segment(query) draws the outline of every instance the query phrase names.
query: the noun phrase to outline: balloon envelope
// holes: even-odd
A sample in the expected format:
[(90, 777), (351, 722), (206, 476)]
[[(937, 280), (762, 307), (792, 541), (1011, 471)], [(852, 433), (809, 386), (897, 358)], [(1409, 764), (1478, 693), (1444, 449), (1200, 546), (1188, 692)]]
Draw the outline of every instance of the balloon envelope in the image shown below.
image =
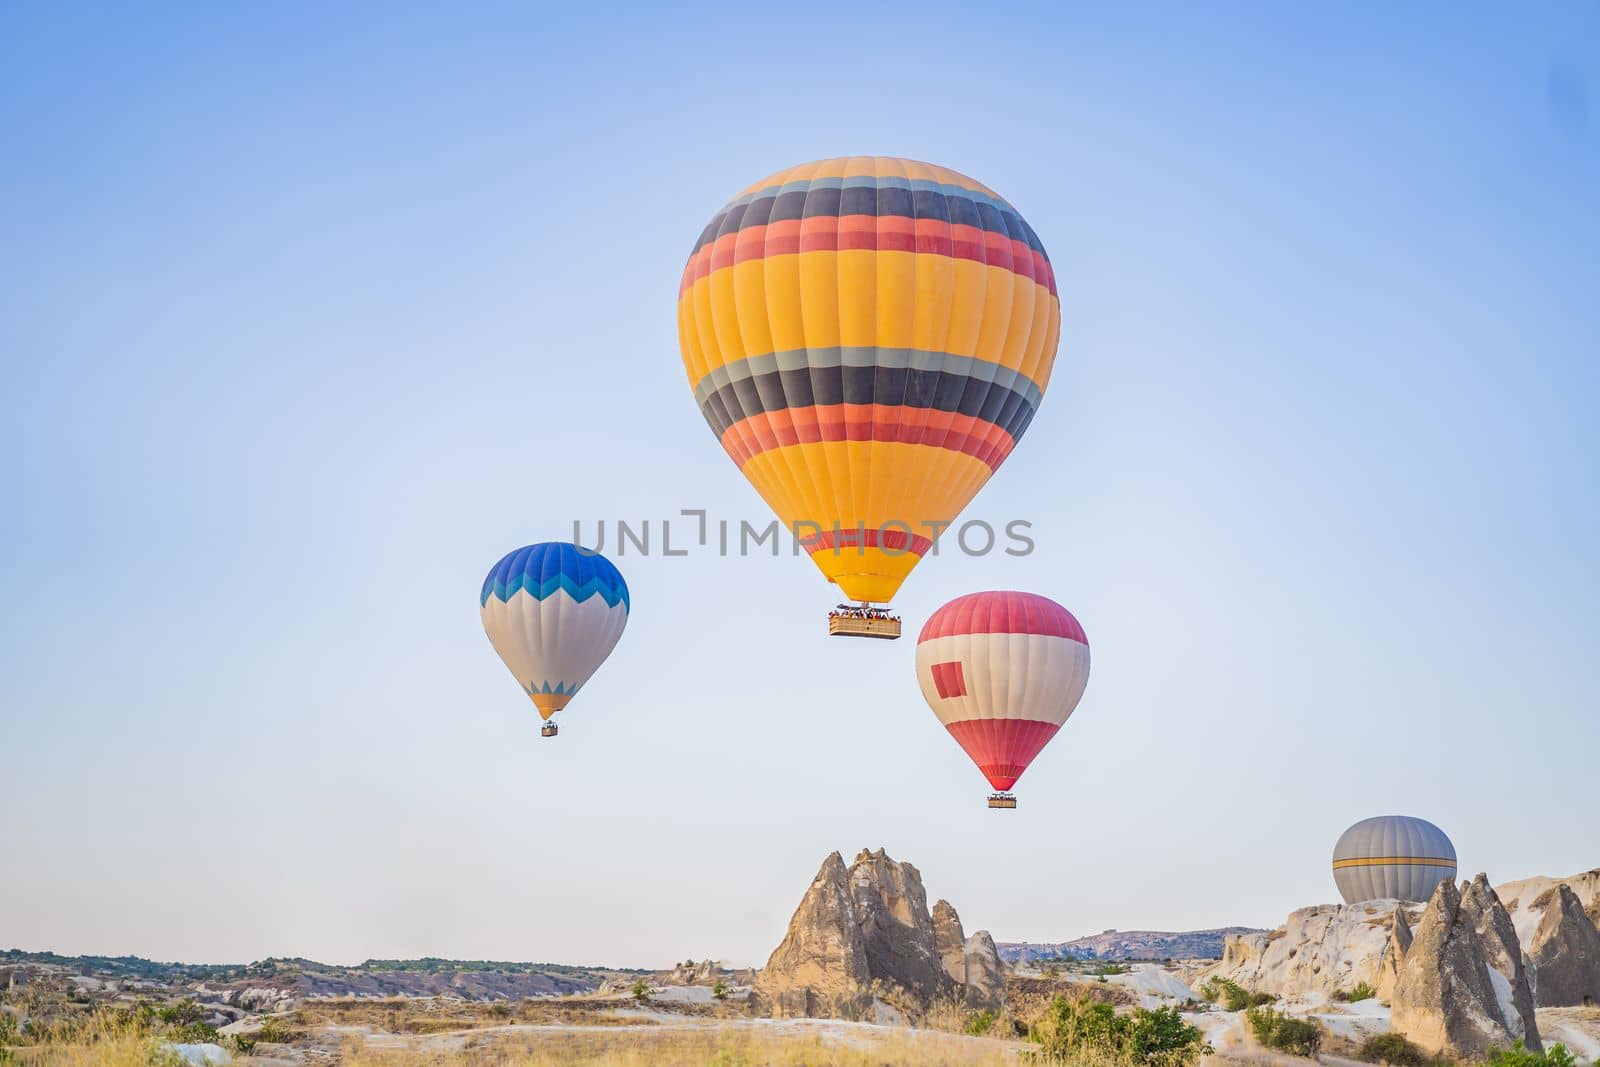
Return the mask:
[(945, 525), (953, 521), (1014, 448), (1040, 404), (1053, 364), (1061, 322), (1055, 280), (1041, 242), (1015, 209), (991, 190), (955, 171), (903, 158), (856, 157), (803, 164), (757, 182), (728, 203), (703, 230), (683, 274), (678, 303), (680, 348), (694, 398), (725, 450), (782, 521), (802, 539), (822, 572), (855, 601), (887, 602)]
[(546, 721), (565, 706), (614, 649), (626, 625), (630, 604), (627, 586), (617, 568), (601, 554), (580, 550), (568, 543), (540, 543), (515, 550), (499, 561), (489, 573), (479, 594), (482, 623), (494, 648)]
[(1333, 875), (1346, 904), (1375, 899), (1427, 901), (1440, 881), (1454, 879), (1457, 870), (1456, 853), (1448, 837), (1435, 824), (1419, 818), (1393, 815), (1366, 819), (1351, 826), (1340, 837), (1333, 852)]
[(930, 616), (919, 637), (916, 654), (917, 676), (924, 696), (937, 717), (997, 790), (1007, 791), (1075, 709), (1086, 687), (1090, 662), (1089, 646), (1081, 625), (1064, 607), (1045, 597), (1025, 592), (994, 591), (969, 594), (951, 601)]

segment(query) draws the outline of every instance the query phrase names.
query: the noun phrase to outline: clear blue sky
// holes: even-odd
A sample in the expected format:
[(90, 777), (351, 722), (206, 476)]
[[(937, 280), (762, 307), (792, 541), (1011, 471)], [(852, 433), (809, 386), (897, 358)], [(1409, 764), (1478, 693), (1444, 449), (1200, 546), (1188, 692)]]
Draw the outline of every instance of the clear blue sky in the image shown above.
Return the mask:
[[(1058, 939), (1107, 928), (1264, 924), (1335, 895), (1327, 857), (1346, 824), (1385, 811), (1430, 817), (1455, 838), (1463, 869), (1500, 879), (1595, 866), (1600, 689), (1599, 431), (1600, 7), (1573, 5), (1144, 7), (1136, 12), (748, 5), (671, 14), (574, 4), (555, 17), (530, 6), (6, 6), (0, 31), (0, 763), (8, 813), (0, 839), (0, 945), (204, 960), (438, 955), (646, 965), (692, 956), (761, 963), (825, 853), (881, 845), (921, 866), (929, 889), (1000, 938)], [(709, 216), (739, 188), (787, 164), (838, 154), (910, 155), (969, 172), (1017, 204), (1052, 254), (1065, 316), (1055, 375), (1038, 419), (968, 515), (1035, 523), (1034, 556), (927, 560), (898, 601), (913, 630), (938, 603), (975, 588), (1029, 588), (1066, 603), (1089, 631), (1094, 669), (1081, 709), (1020, 783), (1017, 813), (987, 812), (983, 781), (919, 699), (911, 643), (830, 643), (821, 632), (830, 589), (804, 559), (622, 558), (635, 610), (619, 649), (549, 744), (480, 630), (475, 597), (488, 566), (515, 545), (567, 536), (573, 519), (665, 517), (689, 506), (765, 522), (765, 512), (698, 416), (678, 358), (673, 304), (682, 263)]]

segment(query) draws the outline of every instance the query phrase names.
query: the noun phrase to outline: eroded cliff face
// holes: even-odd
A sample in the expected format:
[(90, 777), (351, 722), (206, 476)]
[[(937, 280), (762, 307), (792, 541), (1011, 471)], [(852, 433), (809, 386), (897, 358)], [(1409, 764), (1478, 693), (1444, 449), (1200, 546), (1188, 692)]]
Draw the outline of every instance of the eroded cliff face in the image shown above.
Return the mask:
[(1496, 1048), (1509, 1047), (1520, 1035), (1512, 1018), (1516, 1013), (1513, 992), (1494, 980), (1495, 973), (1488, 961), (1491, 951), (1478, 931), (1479, 916), (1473, 907), (1463, 907), (1462, 897), (1452, 882), (1439, 884), (1416, 928), (1413, 942), (1402, 961), (1391, 1004), (1391, 1028), (1427, 1051), (1459, 1060), (1480, 1060)]
[(1600, 1004), (1600, 932), (1587, 914), (1580, 897), (1565, 883), (1545, 891), (1553, 897), (1544, 904), (1540, 921), (1529, 939), (1526, 951), (1535, 979), (1537, 1003), (1550, 1007), (1587, 1006)]
[(1350, 990), (1363, 983), (1378, 986), (1381, 965), (1396, 915), (1419, 907), (1394, 901), (1373, 901), (1350, 905), (1324, 905), (1300, 909), (1291, 913), (1278, 930), (1227, 937), (1221, 962), (1201, 973), (1197, 980), (1213, 975), (1229, 979), (1248, 989), (1279, 995), (1316, 991), (1329, 995)]
[(1513, 921), (1520, 941), (1525, 949), (1531, 942), (1539, 924), (1550, 905), (1557, 900), (1556, 887), (1565, 883), (1582, 904), (1592, 922), (1600, 923), (1600, 867), (1564, 877), (1537, 876), (1503, 883), (1496, 887), (1498, 893)]
[(1006, 967), (999, 955), (995, 942), (988, 931), (977, 931), (965, 941), (965, 998), (968, 1006), (975, 1009), (999, 1010), (1005, 1005)]
[(753, 1011), (778, 1017), (831, 1017), (858, 1019), (867, 1018), (872, 1008), (871, 981), (863, 939), (857, 924), (850, 888), (850, 876), (839, 853), (834, 852), (828, 856), (795, 911), (784, 937), (755, 981), (750, 1000)]
[[(1600, 907), (1600, 868), (1565, 879), (1534, 877), (1492, 888), (1483, 874), (1456, 888), (1486, 954), (1496, 989), (1508, 998), (1507, 1023), (1532, 1048), (1539, 1042), (1534, 1014), (1537, 1008), (1585, 1005), (1585, 996), (1600, 1004), (1600, 930), (1589, 913)], [(1299, 909), (1277, 930), (1228, 936), (1220, 962), (1198, 973), (1197, 980), (1213, 974), (1228, 978), (1250, 989), (1280, 995), (1317, 992), (1331, 994), (1370, 981), (1382, 1002), (1390, 1001), (1408, 940), (1423, 914), (1424, 905), (1391, 901), (1369, 901), (1351, 905), (1327, 905)], [(1550, 981), (1540, 983), (1540, 962), (1550, 970)]]
[(959, 916), (953, 907), (946, 900), (940, 900), (935, 903), (932, 913), (936, 947), (946, 974), (954, 981), (965, 984), (966, 954), (965, 945), (966, 939)]
[(941, 900), (930, 914), (920, 874), (913, 864), (895, 861), (882, 850), (860, 852), (847, 868), (838, 852), (830, 855), (802, 899), (783, 939), (754, 983), (750, 1007), (758, 1014), (865, 1019), (897, 1014), (915, 1021), (936, 1003), (966, 1003), (997, 1008), (1004, 991), (1003, 967), (987, 932), (964, 938), (959, 916), (949, 903)]
[(1528, 1049), (1538, 1051), (1542, 1049), (1536, 1021), (1534, 1000), (1529, 976), (1515, 928), (1497, 893), (1489, 885), (1485, 874), (1479, 873), (1461, 892), (1462, 918), (1471, 921), (1482, 945), (1485, 961), (1500, 1004), (1502, 1019), (1514, 1038), (1523, 1040)]
[(1385, 1005), (1391, 1003), (1394, 989), (1397, 983), (1400, 965), (1413, 940), (1413, 935), (1403, 908), (1397, 905), (1391, 920), (1391, 930), (1380, 961), (1378, 979), (1375, 985), (1377, 999)]

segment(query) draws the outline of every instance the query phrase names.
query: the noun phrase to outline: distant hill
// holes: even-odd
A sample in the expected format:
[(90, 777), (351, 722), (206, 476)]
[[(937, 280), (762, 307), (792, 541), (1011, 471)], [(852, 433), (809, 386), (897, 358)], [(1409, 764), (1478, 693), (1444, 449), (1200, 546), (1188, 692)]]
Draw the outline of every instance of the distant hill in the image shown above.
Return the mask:
[(269, 1001), (300, 997), (457, 995), (473, 1001), (590, 992), (609, 979), (645, 972), (623, 969), (502, 961), (462, 961), (428, 958), (417, 960), (370, 960), (355, 966), (330, 965), (304, 959), (269, 959), (247, 964), (204, 965), (156, 962), (137, 957), (63, 956), (54, 953), (0, 950), (0, 969), (30, 969), (38, 973), (86, 976), (119, 983), (132, 983), (131, 988), (160, 987), (180, 989), (203, 986), (218, 990), (250, 991), (253, 999)]
[(1001, 957), (1009, 962), (1021, 962), (1055, 959), (1151, 960), (1170, 959), (1221, 959), (1225, 936), (1262, 932), (1253, 928), (1229, 927), (1196, 931), (1181, 932), (1108, 930), (1103, 933), (1058, 943), (1000, 942), (997, 947)]

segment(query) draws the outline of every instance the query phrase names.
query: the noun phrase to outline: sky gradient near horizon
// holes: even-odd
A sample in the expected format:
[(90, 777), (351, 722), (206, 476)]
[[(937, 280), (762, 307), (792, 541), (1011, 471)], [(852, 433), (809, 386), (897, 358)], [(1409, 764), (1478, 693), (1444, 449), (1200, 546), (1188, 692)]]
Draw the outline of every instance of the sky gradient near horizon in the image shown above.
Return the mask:
[[(216, 962), (296, 955), (337, 962), (422, 955), (656, 966), (688, 957), (761, 964), (826, 853), (881, 847), (920, 866), (929, 892), (1002, 940), (1061, 940), (1106, 929), (1274, 925), (1291, 908), (1336, 899), (1328, 856), (1345, 826), (1376, 813), (1423, 815), (1454, 838), (1464, 876), (1560, 875), (1600, 864), (1595, 751), (1600, 751), (1600, 425), (1600, 140), (1591, 89), (1600, 70), (1600, 6), (1153, 6), (1133, 12), (1039, 6), (977, 16), (955, 5), (647, 8), (290, 6), (6, 7), (0, 14), (0, 748), (8, 813), (0, 846), (0, 946)], [(764, 525), (768, 516), (695, 410), (678, 355), (673, 304), (683, 263), (706, 220), (741, 187), (794, 162), (844, 154), (903, 154), (967, 172), (1016, 204), (1049, 249), (1062, 292), (1063, 335), (1049, 392), (1027, 436), (966, 515), (1033, 523), (1033, 555), (926, 559), (899, 598), (910, 633), (944, 600), (980, 588), (1027, 588), (1063, 602), (1085, 625), (1095, 660), (1081, 708), (1018, 784), (1018, 811), (988, 812), (985, 784), (919, 698), (911, 642), (828, 642), (829, 587), (805, 559), (614, 556), (634, 594), (629, 630), (550, 744), (479, 627), (476, 597), (486, 569), (510, 548), (623, 518), (659, 522), (688, 507)]]

